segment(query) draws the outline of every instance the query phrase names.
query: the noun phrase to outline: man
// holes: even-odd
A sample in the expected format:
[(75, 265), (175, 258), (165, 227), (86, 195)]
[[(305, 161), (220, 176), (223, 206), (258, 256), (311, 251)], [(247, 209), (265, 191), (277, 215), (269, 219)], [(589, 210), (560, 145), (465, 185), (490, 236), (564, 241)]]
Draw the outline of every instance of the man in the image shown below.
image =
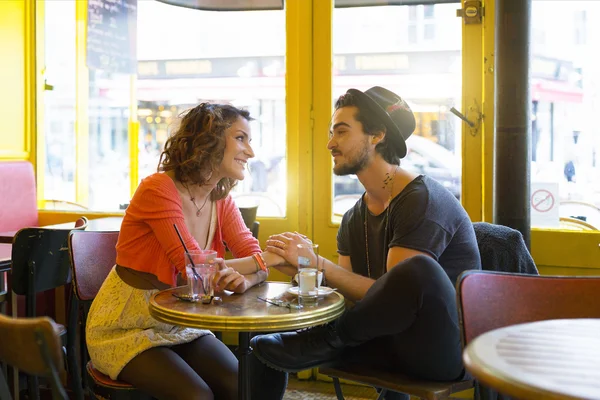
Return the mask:
[[(482, 268), (473, 227), (468, 215), (454, 196), (435, 180), (402, 169), (399, 163), (407, 151), (405, 141), (415, 129), (414, 115), (408, 106), (399, 96), (381, 87), (374, 87), (364, 92), (352, 88), (337, 100), (333, 116), (328, 147), (334, 159), (334, 173), (338, 175), (356, 174), (366, 191), (362, 197), (343, 217), (338, 234), (338, 265), (320, 256), (318, 264), (327, 283), (357, 304), (334, 323), (298, 332), (264, 335), (253, 338), (252, 343), (256, 356), (270, 367), (290, 372), (311, 368), (344, 357), (399, 370), (416, 377), (437, 380), (452, 380), (461, 378), (464, 372), (461, 360), (461, 345), (454, 286), (457, 277), (464, 270)], [(303, 235), (291, 232), (272, 236), (267, 242), (268, 249), (282, 256), (293, 265), (297, 265), (296, 244), (308, 241)]]

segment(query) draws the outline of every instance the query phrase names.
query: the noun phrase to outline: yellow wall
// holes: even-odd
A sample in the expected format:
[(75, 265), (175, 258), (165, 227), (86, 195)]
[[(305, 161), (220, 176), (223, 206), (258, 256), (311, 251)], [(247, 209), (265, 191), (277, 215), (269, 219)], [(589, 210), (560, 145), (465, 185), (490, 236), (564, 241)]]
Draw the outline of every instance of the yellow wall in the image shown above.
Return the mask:
[(26, 135), (25, 125), (26, 93), (25, 70), (25, 34), (26, 30), (25, 21), (25, 0), (2, 0), (0, 4), (0, 49), (2, 57), (0, 64), (0, 119), (2, 123), (2, 130), (0, 130), (0, 160), (11, 159), (29, 159), (29, 145)]

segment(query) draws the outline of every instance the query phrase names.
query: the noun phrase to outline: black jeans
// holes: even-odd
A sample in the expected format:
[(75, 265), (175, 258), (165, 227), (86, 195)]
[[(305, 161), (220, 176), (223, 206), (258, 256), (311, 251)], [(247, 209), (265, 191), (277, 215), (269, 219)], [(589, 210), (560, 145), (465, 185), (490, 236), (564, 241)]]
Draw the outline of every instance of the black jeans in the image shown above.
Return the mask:
[(352, 346), (347, 348), (343, 356), (347, 360), (373, 365), (379, 368), (392, 369), (414, 377), (428, 380), (447, 381), (462, 379), (464, 372), (461, 355), (462, 351), (454, 285), (440, 265), (430, 257), (420, 255), (401, 262), (374, 283), (363, 299), (358, 302), (355, 307), (347, 311), (337, 322), (337, 329), (341, 338)]
[[(258, 360), (254, 354), (251, 354), (249, 358), (250, 368), (250, 372), (251, 400), (282, 400), (287, 387), (288, 379), (288, 373), (273, 369), (267, 366)], [(262, 334), (261, 333), (251, 334), (251, 337)], [(237, 349), (235, 349), (234, 354), (238, 357)]]

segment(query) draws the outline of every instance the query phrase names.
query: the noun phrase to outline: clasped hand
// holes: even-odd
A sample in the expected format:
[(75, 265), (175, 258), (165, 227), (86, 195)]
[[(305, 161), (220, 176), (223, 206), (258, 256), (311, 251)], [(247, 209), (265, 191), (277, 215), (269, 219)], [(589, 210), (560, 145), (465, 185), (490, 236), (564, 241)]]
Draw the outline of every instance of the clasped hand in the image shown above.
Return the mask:
[(217, 271), (213, 279), (213, 283), (215, 292), (220, 292), (227, 290), (237, 293), (243, 293), (251, 287), (250, 283), (244, 276), (234, 269), (226, 265), (225, 261), (221, 258), (218, 258), (214, 261), (217, 267)]
[(275, 266), (276, 269), (290, 276), (294, 276), (297, 272), (298, 262), (298, 244), (311, 245), (312, 241), (306, 236), (297, 232), (285, 232), (283, 233), (270, 236), (266, 242), (267, 246), (265, 251), (271, 252), (285, 259), (290, 264), (286, 265)]

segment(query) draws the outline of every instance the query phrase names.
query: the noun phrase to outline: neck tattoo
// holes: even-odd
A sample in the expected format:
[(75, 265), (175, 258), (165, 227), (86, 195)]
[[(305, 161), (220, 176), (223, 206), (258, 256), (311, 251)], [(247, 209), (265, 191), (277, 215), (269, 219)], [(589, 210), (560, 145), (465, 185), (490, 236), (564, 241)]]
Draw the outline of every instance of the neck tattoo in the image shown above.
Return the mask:
[(190, 200), (194, 205), (197, 211), (196, 212), (196, 217), (200, 217), (202, 209), (204, 208), (210, 196), (210, 194), (207, 195), (204, 202), (201, 207), (198, 207), (195, 201), (195, 198), (191, 193), (188, 186), (186, 185), (183, 186), (187, 189), (189, 196), (190, 194)]
[[(385, 242), (387, 238), (389, 215), (389, 211), (391, 203), (393, 196), (393, 191), (395, 178), (398, 167), (396, 166), (393, 172), (390, 177), (390, 172), (387, 172), (383, 183), (382, 190), (389, 186), (390, 187), (389, 191), (388, 204), (385, 211), (384, 224), (385, 227), (384, 232), (384, 243), (383, 256), (382, 260), (385, 264), (386, 260), (386, 248), (387, 244)], [(365, 200), (364, 205), (364, 225), (365, 239), (366, 257), (368, 277), (371, 278), (371, 270), (369, 256), (368, 226), (368, 210), (367, 205)]]

